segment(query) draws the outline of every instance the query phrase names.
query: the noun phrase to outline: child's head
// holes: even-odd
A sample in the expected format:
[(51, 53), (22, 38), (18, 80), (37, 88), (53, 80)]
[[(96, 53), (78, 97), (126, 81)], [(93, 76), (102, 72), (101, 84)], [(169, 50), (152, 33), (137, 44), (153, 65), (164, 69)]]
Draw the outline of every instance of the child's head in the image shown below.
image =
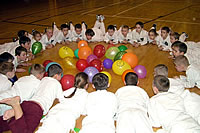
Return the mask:
[(27, 55), (27, 49), (21, 46), (20, 46), (16, 48), (15, 51), (15, 56), (17, 56), (17, 59), (20, 61), (26, 61)]
[(95, 34), (93, 30), (91, 29), (87, 29), (85, 33), (87, 40), (91, 40), (92, 38)]
[(114, 34), (115, 30), (115, 29), (114, 25), (109, 25), (107, 28), (108, 35), (111, 36)]
[(188, 66), (190, 65), (188, 60), (187, 57), (183, 56), (185, 55), (181, 55), (177, 57), (176, 57), (174, 61), (175, 67), (178, 72), (182, 72), (187, 70)]
[(140, 22), (136, 22), (135, 26), (136, 32), (140, 33), (142, 30), (144, 26), (144, 24), (143, 23), (139, 21)]
[(156, 36), (158, 35), (155, 29), (151, 29), (148, 33), (149, 37), (151, 40), (155, 40)]
[(40, 41), (42, 36), (41, 37), (41, 33), (38, 31), (34, 31), (33, 33), (33, 37), (36, 41)]
[(161, 28), (161, 37), (165, 39), (166, 39), (169, 34), (170, 30), (169, 27), (165, 27), (167, 26)]
[(92, 86), (97, 90), (106, 90), (109, 86), (108, 80), (109, 82), (108, 76), (102, 73), (99, 73), (95, 75), (92, 80)]
[(63, 24), (59, 27), (61, 27), (61, 31), (63, 32), (63, 35), (67, 35), (68, 34), (69, 26), (67, 24)]
[(48, 76), (51, 77), (52, 77), (59, 81), (61, 80), (61, 76), (63, 72), (63, 70), (60, 65), (56, 64), (52, 64), (48, 69), (47, 73), (48, 71)]
[(187, 45), (185, 43), (178, 41), (177, 41), (173, 43), (171, 47), (172, 47), (172, 52), (174, 57), (179, 57), (177, 56), (184, 55), (187, 51)]
[(76, 24), (75, 27), (75, 31), (78, 35), (81, 34), (82, 30), (82, 28), (81, 24)]
[(11, 78), (15, 76), (15, 71), (13, 63), (9, 62), (4, 62), (0, 63), (0, 73), (7, 76), (9, 78)]
[(47, 36), (47, 38), (51, 38), (53, 35), (53, 29), (49, 27), (47, 28), (45, 28), (45, 33)]
[(45, 70), (44, 66), (40, 64), (33, 64), (30, 68), (30, 74), (32, 74), (37, 78), (41, 80), (44, 76)]
[(129, 31), (129, 27), (127, 25), (123, 25), (121, 31), (121, 32), (123, 36), (127, 36), (127, 35)]
[(138, 84), (138, 77), (136, 73), (130, 72), (126, 74), (125, 77), (125, 84), (126, 86), (131, 85), (137, 86)]
[(154, 77), (158, 75), (162, 75), (168, 77), (168, 67), (166, 65), (162, 64), (158, 64), (158, 65), (154, 67), (154, 71), (153, 74), (154, 72)]
[(153, 84), (153, 88), (154, 94), (158, 94), (160, 92), (167, 92), (169, 90), (170, 84), (169, 79), (166, 77), (162, 75), (158, 75), (154, 77)]
[(88, 75), (85, 73), (83, 72), (79, 72), (81, 73), (76, 74), (75, 79), (74, 86), (77, 88), (83, 89), (87, 89), (88, 87)]
[(1, 54), (0, 57), (0, 63), (3, 62), (13, 62), (14, 58), (10, 53), (6, 52), (5, 52)]
[(20, 30), (20, 32), (19, 30), (17, 36), (18, 34), (18, 38), (22, 38), (20, 37), (24, 36), (28, 37), (28, 32), (24, 30)]
[(30, 51), (31, 43), (31, 42), (30, 38), (26, 37), (27, 36), (22, 36), (19, 41), (19, 44), (23, 47), (27, 49), (27, 51)]
[(178, 41), (180, 36), (177, 32), (171, 32), (170, 35), (170, 42), (173, 43), (176, 41)]

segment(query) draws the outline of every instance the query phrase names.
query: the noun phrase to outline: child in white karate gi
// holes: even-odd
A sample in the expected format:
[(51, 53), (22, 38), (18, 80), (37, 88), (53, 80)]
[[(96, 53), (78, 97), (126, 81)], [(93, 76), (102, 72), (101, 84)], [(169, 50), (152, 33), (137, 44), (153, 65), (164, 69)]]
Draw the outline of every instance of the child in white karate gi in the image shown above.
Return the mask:
[(134, 73), (130, 72), (126, 74), (125, 79), (125, 86), (121, 88), (119, 88), (115, 94), (118, 100), (118, 104), (117, 117), (117, 122), (116, 133), (143, 133), (141, 132), (148, 133), (153, 133), (152, 125), (151, 124), (147, 115), (147, 109), (149, 102), (149, 97), (145, 91), (141, 88), (137, 86), (139, 82), (138, 81), (138, 76)]
[(70, 23), (70, 28), (72, 37), (72, 41), (77, 42), (81, 41), (79, 40), (84, 40), (83, 36), (84, 37), (85, 36), (86, 26), (85, 22), (82, 22), (82, 26), (81, 24), (76, 24), (74, 27), (72, 23)]
[(157, 45), (159, 43), (158, 40), (158, 35), (155, 29), (151, 29), (148, 33), (147, 43), (153, 44)]
[(118, 39), (119, 43), (126, 44), (131, 43), (129, 44), (133, 44), (132, 36), (131, 31), (130, 29), (129, 31), (129, 27), (126, 25), (123, 25), (123, 27), (122, 25), (118, 31)]
[(117, 44), (118, 42), (118, 31), (117, 33), (116, 29), (114, 25), (110, 25), (107, 27), (107, 31), (104, 37), (104, 41), (109, 44)]
[(83, 112), (85, 108), (85, 104), (87, 99), (88, 92), (86, 90), (88, 87), (88, 76), (86, 73), (82, 72), (80, 73), (78, 73), (75, 77), (75, 82), (74, 87), (71, 88), (65, 91), (64, 94), (65, 98), (62, 103), (60, 103), (54, 106), (49, 112), (47, 116), (45, 116), (42, 126), (38, 129), (37, 133), (47, 133), (51, 132), (68, 133), (72, 130), (72, 132), (75, 126), (76, 120)]
[(159, 34), (158, 41), (158, 46), (160, 50), (167, 51), (171, 51), (171, 46), (170, 37), (169, 33), (170, 35), (170, 31), (169, 27), (162, 27), (161, 30), (161, 34)]

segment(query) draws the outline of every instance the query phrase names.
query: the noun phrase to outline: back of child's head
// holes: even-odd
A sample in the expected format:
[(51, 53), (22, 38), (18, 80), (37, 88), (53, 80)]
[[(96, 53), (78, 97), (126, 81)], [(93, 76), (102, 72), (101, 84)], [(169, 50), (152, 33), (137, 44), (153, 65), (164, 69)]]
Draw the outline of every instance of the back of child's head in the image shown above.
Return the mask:
[(30, 38), (26, 37), (27, 36), (22, 36), (21, 38), (20, 36), (19, 43), (22, 47), (22, 44), (24, 44), (31, 41)]
[(4, 75), (5, 75), (9, 72), (12, 72), (14, 70), (14, 66), (13, 63), (9, 62), (1, 62), (0, 65), (0, 73)]
[(155, 29), (151, 29), (151, 31), (150, 29), (148, 33), (150, 33), (148, 34), (153, 33), (156, 37), (158, 34)]
[(81, 24), (76, 24), (75, 27), (75, 29), (81, 29), (82, 28)]
[(171, 47), (173, 47), (171, 48), (175, 47), (179, 48), (179, 52), (183, 52), (185, 54), (187, 51), (187, 45), (184, 43), (179, 41), (175, 41), (172, 45)]
[(90, 36), (92, 36), (92, 38), (95, 34), (93, 30), (91, 29), (87, 29), (85, 33), (85, 35)]
[(124, 25), (123, 24), (122, 29), (129, 29), (129, 26), (128, 25)]
[(62, 74), (63, 70), (61, 66), (57, 64), (52, 64), (48, 69), (47, 73), (48, 71), (48, 76), (51, 77), (52, 77), (57, 74), (60, 75), (58, 74)]
[(114, 25), (109, 25), (107, 28), (107, 30), (111, 30), (115, 31), (115, 29)]
[(190, 66), (189, 65), (189, 62), (187, 58), (188, 57), (183, 56), (185, 55), (181, 55), (177, 57), (176, 57), (174, 61), (174, 64), (177, 66), (181, 66), (182, 65), (186, 67)]
[(102, 73), (99, 73), (95, 75), (94, 76), (92, 80), (92, 83), (94, 86), (96, 90), (106, 90), (108, 87), (108, 80), (109, 82), (108, 76)]
[(155, 75), (153, 82), (153, 86), (157, 88), (159, 92), (167, 92), (169, 90), (170, 84), (169, 79), (165, 76), (161, 75), (157, 75), (156, 77)]
[(138, 77), (136, 73), (130, 72), (126, 74), (125, 77), (125, 82), (126, 86), (131, 85), (137, 86), (138, 82)]
[(22, 52), (26, 52), (27, 54), (27, 49), (21, 46), (20, 46), (16, 48), (15, 51), (15, 56), (20, 56)]
[(168, 77), (168, 67), (166, 65), (162, 64), (158, 64), (158, 65), (154, 67), (154, 76), (161, 75)]
[(82, 72), (81, 72), (77, 74), (76, 74), (75, 78), (74, 87), (78, 88), (82, 88), (83, 89), (88, 83), (88, 75), (86, 73)]
[(10, 53), (6, 52), (5, 52), (1, 54), (0, 57), (0, 63), (3, 62), (13, 62), (14, 58)]
[(17, 34), (20, 39), (22, 36), (26, 36), (26, 35), (28, 32), (24, 30), (20, 30), (20, 32), (19, 30)]
[(35, 36), (39, 34), (41, 37), (41, 33), (38, 31), (34, 31), (33, 33), (33, 37), (37, 37)]
[(135, 26), (137, 25), (141, 25), (140, 26), (142, 29), (144, 27), (144, 23), (140, 21), (138, 22), (136, 22)]
[(170, 31), (169, 27), (165, 26), (160, 29), (163, 30), (167, 32), (168, 34)]
[(69, 29), (69, 25), (65, 24), (61, 24), (61, 26), (60, 27), (62, 31), (65, 27), (66, 28)]
[(43, 65), (39, 64), (33, 64), (30, 68), (30, 74), (33, 74), (35, 76), (39, 74), (45, 73), (45, 69)]
[(176, 39), (174, 40), (179, 40), (180, 35), (176, 32), (172, 32), (171, 31), (170, 36), (172, 36)]

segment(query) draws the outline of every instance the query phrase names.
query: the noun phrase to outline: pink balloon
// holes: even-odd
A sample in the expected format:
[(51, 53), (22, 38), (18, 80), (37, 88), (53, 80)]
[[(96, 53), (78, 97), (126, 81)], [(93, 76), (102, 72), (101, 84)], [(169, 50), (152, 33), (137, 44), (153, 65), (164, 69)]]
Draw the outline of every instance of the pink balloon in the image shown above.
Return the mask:
[(98, 59), (96, 55), (92, 54), (88, 56), (87, 59), (88, 64), (95, 59)]
[(141, 79), (146, 77), (147, 71), (145, 67), (141, 65), (139, 65), (135, 67), (134, 70), (138, 76), (140, 79), (141, 77)]

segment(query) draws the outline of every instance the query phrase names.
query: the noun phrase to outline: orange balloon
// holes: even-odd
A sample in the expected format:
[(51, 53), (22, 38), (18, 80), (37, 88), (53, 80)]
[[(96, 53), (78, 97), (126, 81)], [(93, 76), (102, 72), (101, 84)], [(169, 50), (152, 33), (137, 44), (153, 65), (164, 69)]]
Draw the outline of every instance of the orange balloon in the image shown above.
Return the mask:
[(88, 56), (92, 54), (92, 49), (91, 48), (87, 46), (84, 46), (80, 48), (78, 52), (78, 55), (79, 59), (87, 59)]
[(138, 59), (136, 55), (132, 53), (127, 53), (123, 55), (122, 60), (123, 60), (128, 63), (131, 67), (132, 68), (133, 68), (138, 65)]
[(136, 73), (133, 71), (135, 70), (129, 69), (125, 71), (124, 71), (122, 75), (122, 81), (124, 82), (125, 81), (125, 77), (127, 73), (132, 72)]
[(88, 43), (86, 41), (82, 40), (78, 42), (78, 47), (79, 49), (84, 46), (88, 46)]

